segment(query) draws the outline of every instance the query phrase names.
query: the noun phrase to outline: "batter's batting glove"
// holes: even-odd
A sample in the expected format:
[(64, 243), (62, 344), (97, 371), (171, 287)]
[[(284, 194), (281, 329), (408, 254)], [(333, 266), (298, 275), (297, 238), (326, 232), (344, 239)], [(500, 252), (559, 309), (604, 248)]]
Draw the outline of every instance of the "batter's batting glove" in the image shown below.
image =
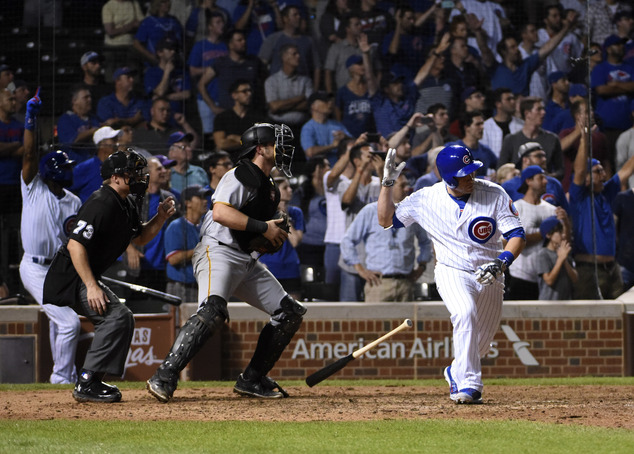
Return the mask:
[(39, 97), (40, 88), (39, 86), (33, 98), (29, 99), (26, 106), (25, 125), (25, 129), (32, 131), (35, 127), (35, 122), (39, 113), (41, 106), (41, 101)]
[(506, 267), (505, 263), (501, 259), (497, 258), (493, 261), (482, 265), (475, 271), (476, 280), (481, 284), (487, 286), (491, 284), (501, 275), (502, 275)]
[(397, 166), (395, 162), (396, 152), (395, 148), (390, 148), (387, 153), (385, 162), (384, 166), (384, 170), (382, 182), (382, 186), (388, 187), (393, 186), (396, 180), (405, 166), (406, 162), (402, 162)]

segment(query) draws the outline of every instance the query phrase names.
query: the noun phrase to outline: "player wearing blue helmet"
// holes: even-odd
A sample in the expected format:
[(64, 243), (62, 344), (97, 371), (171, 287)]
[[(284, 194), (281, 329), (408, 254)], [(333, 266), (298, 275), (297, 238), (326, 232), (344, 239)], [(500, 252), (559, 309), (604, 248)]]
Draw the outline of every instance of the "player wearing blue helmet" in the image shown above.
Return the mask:
[(38, 162), (39, 153), (35, 146), (33, 130), (36, 126), (36, 120), (40, 104), (39, 91), (27, 104), (27, 117), (25, 122), (23, 162), (21, 176), (21, 190), (23, 202), (20, 233), (24, 252), (19, 269), (21, 279), (25, 288), (42, 308), (49, 319), (50, 344), (53, 361), (53, 369), (49, 379), (51, 383), (60, 384), (72, 383), (76, 380), (75, 357), (80, 328), (79, 318), (72, 309), (43, 304), (43, 290), (45, 277), (55, 253), (67, 238), (74, 226), (76, 214), (81, 204), (79, 198), (66, 189), (72, 182), (72, 169), (75, 163), (62, 151), (48, 153)]
[[(525, 244), (525, 237), (518, 213), (506, 192), (498, 185), (475, 177), (475, 171), (484, 165), (475, 159), (467, 146), (451, 145), (441, 150), (436, 159), (436, 164), (443, 181), (417, 191), (395, 206), (392, 200), (392, 187), (404, 164), (395, 166), (395, 149), (390, 149), (386, 159), (378, 209), (379, 222), (384, 228), (408, 226), (416, 222), (423, 227), (432, 239), (437, 259), (435, 275), (438, 291), (451, 315), (455, 359), (443, 372), (450, 387), (450, 399), (457, 403), (482, 403), (481, 358), (486, 355), (500, 322), (504, 288), (504, 271), (521, 252)], [(500, 240), (502, 236), (507, 240), (504, 250), (500, 250)]]

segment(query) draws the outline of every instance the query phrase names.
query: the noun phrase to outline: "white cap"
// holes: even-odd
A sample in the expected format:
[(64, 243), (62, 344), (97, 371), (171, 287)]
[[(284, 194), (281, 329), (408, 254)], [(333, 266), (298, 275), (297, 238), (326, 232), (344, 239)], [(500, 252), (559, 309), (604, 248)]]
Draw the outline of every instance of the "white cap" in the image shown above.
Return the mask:
[(120, 130), (115, 130), (109, 126), (104, 126), (99, 129), (94, 133), (93, 138), (94, 143), (98, 145), (102, 141), (106, 139), (114, 138), (119, 134)]

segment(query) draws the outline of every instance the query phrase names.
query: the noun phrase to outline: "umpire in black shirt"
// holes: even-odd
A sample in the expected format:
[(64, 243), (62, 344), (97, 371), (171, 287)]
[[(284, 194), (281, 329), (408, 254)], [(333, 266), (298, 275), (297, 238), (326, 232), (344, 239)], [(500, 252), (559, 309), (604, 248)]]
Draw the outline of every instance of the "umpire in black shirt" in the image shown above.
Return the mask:
[(131, 312), (99, 278), (126, 249), (131, 240), (138, 245), (145, 245), (158, 233), (164, 223), (175, 211), (173, 198), (169, 197), (159, 204), (158, 213), (148, 222), (142, 225), (138, 212), (137, 205), (145, 193), (149, 180), (146, 159), (132, 150), (115, 152), (103, 162), (100, 175), (104, 181), (103, 186), (92, 194), (79, 210), (75, 226), (66, 245), (62, 246), (55, 256), (45, 280), (44, 289), (44, 303), (71, 307), (79, 314), (88, 318), (94, 324), (94, 337), (73, 392), (73, 397), (80, 402), (117, 402), (121, 400), (121, 394), (117, 387), (102, 382), (105, 373), (122, 376), (134, 329), (134, 319)]

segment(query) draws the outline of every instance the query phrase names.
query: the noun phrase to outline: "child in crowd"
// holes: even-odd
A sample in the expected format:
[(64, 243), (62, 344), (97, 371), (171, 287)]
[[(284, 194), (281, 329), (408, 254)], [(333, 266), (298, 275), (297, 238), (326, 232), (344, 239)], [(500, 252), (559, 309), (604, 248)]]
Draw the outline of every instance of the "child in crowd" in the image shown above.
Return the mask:
[(540, 226), (540, 232), (544, 241), (542, 249), (536, 252), (534, 259), (535, 270), (538, 274), (539, 300), (572, 300), (572, 290), (578, 276), (570, 255), (572, 247), (564, 232), (564, 224), (555, 216), (551, 216), (543, 221)]

